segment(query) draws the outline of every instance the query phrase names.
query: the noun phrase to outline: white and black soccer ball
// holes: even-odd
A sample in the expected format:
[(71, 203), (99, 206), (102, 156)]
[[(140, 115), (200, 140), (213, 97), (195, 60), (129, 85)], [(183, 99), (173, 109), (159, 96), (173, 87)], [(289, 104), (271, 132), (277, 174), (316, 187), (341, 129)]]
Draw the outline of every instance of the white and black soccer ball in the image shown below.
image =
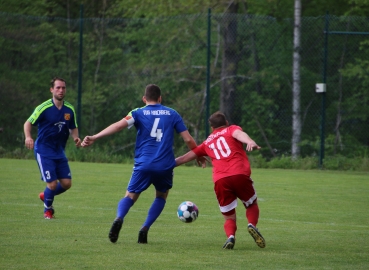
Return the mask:
[(190, 223), (196, 220), (198, 216), (199, 212), (198, 208), (195, 203), (194, 203), (190, 201), (183, 201), (179, 206), (177, 210), (177, 215), (178, 217), (181, 221), (186, 223)]

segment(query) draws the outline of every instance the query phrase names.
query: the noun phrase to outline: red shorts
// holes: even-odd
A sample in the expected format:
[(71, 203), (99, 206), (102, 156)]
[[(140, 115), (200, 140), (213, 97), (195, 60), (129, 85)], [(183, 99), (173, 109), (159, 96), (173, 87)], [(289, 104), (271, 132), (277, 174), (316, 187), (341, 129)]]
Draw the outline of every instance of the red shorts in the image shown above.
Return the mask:
[(251, 178), (245, 175), (234, 175), (217, 180), (214, 185), (214, 190), (216, 194), (220, 209), (221, 212), (224, 213), (228, 212), (236, 208), (237, 204), (237, 198), (239, 198), (243, 203), (246, 208), (257, 200), (257, 195), (253, 185), (253, 182)]

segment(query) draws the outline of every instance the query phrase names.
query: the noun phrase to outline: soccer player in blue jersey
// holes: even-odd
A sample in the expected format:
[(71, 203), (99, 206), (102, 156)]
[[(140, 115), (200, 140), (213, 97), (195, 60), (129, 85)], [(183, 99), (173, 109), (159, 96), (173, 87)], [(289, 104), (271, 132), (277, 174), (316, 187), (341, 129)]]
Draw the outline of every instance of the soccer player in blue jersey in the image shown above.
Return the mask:
[[(79, 147), (81, 143), (78, 131), (74, 107), (64, 99), (66, 92), (66, 83), (64, 79), (56, 77), (52, 79), (50, 91), (52, 94), (52, 98), (44, 102), (38, 106), (24, 124), (25, 146), (29, 149), (34, 149), (35, 157), (41, 174), (41, 178), (46, 184), (46, 188), (39, 196), (44, 203), (44, 219), (50, 219), (54, 218), (54, 211), (53, 206), (54, 196), (61, 194), (71, 187), (72, 178), (68, 162), (64, 150), (69, 136), (72, 136), (76, 146)], [(32, 126), (38, 126), (38, 134), (35, 143), (31, 134)]]
[[(119, 201), (117, 209), (117, 215), (111, 227), (109, 234), (110, 241), (114, 243), (117, 241), (124, 219), (130, 209), (137, 200), (142, 192), (146, 190), (152, 183), (156, 190), (156, 196), (148, 212), (146, 220), (139, 231), (138, 238), (138, 243), (146, 244), (148, 232), (151, 226), (159, 216), (164, 208), (169, 191), (172, 187), (173, 183), (173, 169), (176, 164), (173, 149), (174, 132), (179, 133), (189, 148), (194, 149), (197, 145), (195, 141), (188, 131), (181, 117), (174, 109), (161, 105), (161, 89), (156, 85), (150, 84), (146, 86), (145, 93), (142, 99), (146, 106), (132, 110), (129, 114), (117, 122), (112, 124), (100, 132), (92, 136), (86, 136), (82, 143), (82, 147), (90, 146), (98, 139), (115, 133), (127, 128), (135, 127), (137, 131), (133, 172), (126, 191), (125, 197)], [(198, 158), (198, 163), (205, 167), (205, 158)]]

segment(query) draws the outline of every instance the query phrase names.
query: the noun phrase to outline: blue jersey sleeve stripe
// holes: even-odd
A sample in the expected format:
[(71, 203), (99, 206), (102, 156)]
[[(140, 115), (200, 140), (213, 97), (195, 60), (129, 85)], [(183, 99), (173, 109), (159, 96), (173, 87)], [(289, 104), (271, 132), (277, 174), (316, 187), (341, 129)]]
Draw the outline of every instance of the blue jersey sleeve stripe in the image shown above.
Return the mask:
[(36, 123), (35, 122), (43, 111), (52, 106), (53, 106), (53, 104), (51, 100), (49, 100), (44, 102), (38, 106), (36, 108), (32, 114), (28, 119), (28, 121), (32, 124)]
[(145, 108), (147, 106), (143, 106), (143, 107), (133, 109), (126, 115), (128, 116), (132, 116), (132, 112), (137, 111), (137, 110)]

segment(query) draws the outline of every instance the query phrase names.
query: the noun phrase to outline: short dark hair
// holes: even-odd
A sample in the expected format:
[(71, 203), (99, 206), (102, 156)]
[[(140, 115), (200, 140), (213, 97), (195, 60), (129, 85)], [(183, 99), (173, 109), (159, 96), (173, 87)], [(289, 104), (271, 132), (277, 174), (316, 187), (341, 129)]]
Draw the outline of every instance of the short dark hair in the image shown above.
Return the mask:
[(225, 116), (222, 112), (218, 111), (214, 113), (209, 117), (209, 120), (208, 120), (212, 128), (213, 126), (214, 130), (215, 128), (219, 128), (219, 127), (227, 125), (227, 121)]
[(55, 81), (60, 80), (58, 81), (63, 81), (65, 84), (66, 82), (63, 78), (59, 77), (55, 77), (51, 80), (50, 84), (52, 89), (53, 87), (54, 89), (55, 83)]
[(158, 101), (161, 95), (161, 90), (157, 85), (153, 84), (150, 84), (146, 86), (145, 91), (145, 96), (147, 101)]

